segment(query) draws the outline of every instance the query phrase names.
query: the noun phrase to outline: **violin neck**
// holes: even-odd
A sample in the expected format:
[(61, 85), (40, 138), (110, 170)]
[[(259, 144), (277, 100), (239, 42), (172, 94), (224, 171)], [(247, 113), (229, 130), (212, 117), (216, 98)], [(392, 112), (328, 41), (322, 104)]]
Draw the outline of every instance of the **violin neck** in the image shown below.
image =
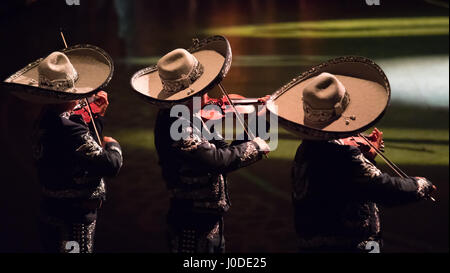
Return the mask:
[(249, 98), (245, 99), (231, 99), (232, 103), (236, 105), (245, 105), (260, 104), (261, 102), (256, 98)]

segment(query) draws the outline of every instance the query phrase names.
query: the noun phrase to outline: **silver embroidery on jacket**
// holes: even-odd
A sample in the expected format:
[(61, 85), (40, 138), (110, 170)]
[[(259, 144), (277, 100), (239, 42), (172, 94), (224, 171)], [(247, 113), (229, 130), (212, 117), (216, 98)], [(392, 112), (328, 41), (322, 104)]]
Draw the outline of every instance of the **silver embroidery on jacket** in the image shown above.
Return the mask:
[(417, 187), (417, 192), (419, 196), (423, 198), (424, 197), (427, 195), (427, 191), (430, 185), (430, 183), (426, 180), (422, 178), (417, 178), (416, 180), (418, 188)]
[(250, 141), (246, 143), (246, 147), (244, 152), (240, 158), (241, 162), (240, 166), (245, 166), (250, 164), (258, 160), (259, 158), (259, 152), (256, 145), (253, 141)]
[(84, 142), (81, 146), (76, 149), (76, 152), (80, 152), (84, 154), (85, 156), (90, 157), (96, 157), (101, 155), (103, 151), (102, 147), (96, 142), (90, 134), (89, 132), (82, 135), (82, 138)]
[(46, 188), (42, 188), (42, 190), (43, 196), (51, 198), (59, 199), (72, 198), (79, 198), (94, 199), (103, 198), (106, 194), (106, 187), (103, 179), (101, 179), (97, 187), (88, 189), (75, 189), (55, 190), (51, 190)]
[(366, 158), (362, 155), (364, 154), (360, 154), (355, 157), (359, 162), (362, 168), (363, 172), (362, 174), (365, 176), (372, 178), (379, 176), (383, 173)]
[(174, 146), (175, 147), (187, 152), (194, 151), (201, 145), (207, 142), (210, 146), (211, 144), (205, 139), (207, 138), (201, 137), (197, 134), (193, 132), (193, 127), (189, 127), (184, 130), (189, 133), (187, 137), (181, 139), (173, 144)]

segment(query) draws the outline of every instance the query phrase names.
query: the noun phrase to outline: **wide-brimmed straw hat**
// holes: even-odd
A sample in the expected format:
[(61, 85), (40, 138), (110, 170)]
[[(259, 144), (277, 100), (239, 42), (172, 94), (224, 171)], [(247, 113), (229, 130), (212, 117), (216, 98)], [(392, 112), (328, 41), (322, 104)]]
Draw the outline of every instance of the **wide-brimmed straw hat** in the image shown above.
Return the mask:
[(370, 128), (382, 118), (390, 101), (390, 87), (387, 77), (379, 66), (367, 58), (354, 56), (336, 58), (315, 66), (294, 79), (273, 94), (267, 104), (267, 109), (278, 116), (280, 125), (300, 136), (303, 139), (324, 140), (341, 138), (355, 135)]
[(20, 98), (31, 102), (44, 104), (59, 103), (85, 98), (90, 96), (106, 86), (112, 78), (114, 68), (112, 59), (105, 51), (95, 46), (89, 45), (76, 45), (53, 53), (30, 64), (0, 83), (0, 88), (2, 92), (10, 92)]
[(202, 95), (220, 82), (226, 75), (230, 69), (232, 58), (231, 48), (227, 39), (222, 36), (213, 36), (200, 41), (194, 38), (194, 45), (187, 50), (181, 48), (173, 50), (161, 58), (156, 65), (141, 70), (134, 74), (131, 80), (131, 84), (135, 92), (146, 101), (163, 108), (177, 104), (186, 102), (194, 96), (198, 96)]

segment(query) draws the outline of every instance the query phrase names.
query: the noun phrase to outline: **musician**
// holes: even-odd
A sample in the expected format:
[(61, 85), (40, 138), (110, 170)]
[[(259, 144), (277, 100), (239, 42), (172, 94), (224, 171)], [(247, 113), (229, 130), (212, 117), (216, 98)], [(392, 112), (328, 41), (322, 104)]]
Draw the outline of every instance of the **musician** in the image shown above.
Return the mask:
[[(93, 252), (94, 236), (98, 210), (105, 198), (106, 190), (103, 176), (111, 177), (117, 175), (122, 165), (122, 152), (119, 143), (111, 137), (104, 137), (101, 144), (97, 136), (101, 136), (103, 127), (100, 116), (104, 116), (108, 103), (106, 92), (101, 92), (93, 97), (91, 104), (94, 111), (91, 116), (85, 106), (74, 109), (79, 102), (71, 99), (74, 94), (92, 94), (97, 86), (105, 85), (109, 80), (110, 71), (105, 68), (108, 61), (106, 53), (97, 48), (90, 46), (90, 54), (98, 54), (93, 61), (82, 57), (80, 53), (86, 52), (82, 45), (64, 52), (54, 52), (44, 59), (30, 65), (16, 73), (6, 81), (10, 90), (14, 90), (15, 94), (24, 99), (45, 104), (33, 134), (33, 155), (36, 161), (39, 182), (42, 188), (40, 232), (45, 252)], [(72, 61), (87, 70), (74, 68)], [(93, 117), (99, 131), (94, 132), (94, 123)]]
[[(434, 188), (431, 182), (424, 178), (414, 177), (403, 178), (391, 176), (380, 171), (373, 163), (374, 156), (365, 144), (351, 143), (353, 139), (343, 139), (328, 141), (316, 141), (304, 140), (297, 151), (292, 169), (293, 193), (295, 212), (295, 226), (300, 239), (300, 252), (364, 252), (372, 250), (372, 246), (378, 250), (382, 246), (381, 227), (378, 205), (393, 206), (428, 199)], [(370, 137), (374, 145), (380, 148), (382, 137), (381, 132), (374, 130)], [(364, 154), (360, 149), (367, 150)]]
[[(177, 118), (170, 117), (169, 111), (161, 110), (158, 115), (155, 128), (155, 144), (158, 154), (163, 176), (171, 193), (171, 201), (167, 219), (169, 226), (170, 247), (172, 252), (183, 252), (220, 253), (225, 251), (225, 242), (223, 234), (223, 214), (228, 211), (230, 204), (226, 174), (237, 169), (245, 167), (261, 159), (264, 153), (263, 149), (268, 150), (267, 144), (260, 138), (244, 142), (235, 141), (229, 145), (220, 136), (208, 141), (202, 135), (202, 129), (206, 128), (199, 114), (194, 114), (192, 121), (186, 120), (191, 125), (184, 129), (189, 135), (184, 139), (174, 141), (170, 136), (170, 128)], [(201, 124), (200, 128), (194, 125)]]
[[(73, 241), (77, 242), (80, 253), (94, 252), (94, 238), (97, 216), (97, 212), (106, 196), (106, 188), (103, 176), (113, 177), (117, 175), (122, 165), (122, 152), (119, 143), (111, 137), (104, 137), (101, 146), (95, 139), (95, 133), (89, 129), (89, 125), (84, 121), (82, 116), (71, 112), (75, 103), (47, 106), (40, 121), (37, 141), (34, 149), (37, 162), (39, 180), (43, 188), (43, 195), (41, 211), (41, 225), (40, 230), (45, 252), (66, 252), (72, 249), (64, 244)], [(95, 124), (101, 124), (101, 120), (97, 119)]]
[[(416, 177), (394, 177), (380, 171), (374, 164), (375, 151), (383, 149), (382, 133), (376, 128), (367, 139), (372, 145), (356, 135), (348, 138), (325, 140), (304, 140), (297, 151), (292, 169), (293, 199), (295, 214), (295, 227), (300, 240), (300, 252), (358, 252), (379, 251), (382, 244), (380, 219), (378, 205), (393, 206), (428, 199), (435, 188), (431, 182), (424, 178)], [(375, 107), (369, 105), (384, 101), (382, 92), (375, 92), (379, 86), (365, 80), (367, 100), (355, 94), (358, 90), (354, 88), (361, 79), (340, 78), (328, 73), (322, 73), (304, 84), (302, 100), (306, 124), (322, 130), (328, 126), (334, 126), (333, 131), (344, 130), (354, 122), (365, 123), (366, 115), (363, 110), (370, 111)], [(374, 109), (383, 110), (383, 105), (379, 106)], [(347, 81), (345, 86), (341, 80)], [(361, 107), (353, 107), (359, 103)], [(376, 100), (374, 96), (379, 96)]]
[[(230, 204), (226, 175), (230, 172), (247, 166), (260, 160), (269, 150), (267, 143), (260, 138), (228, 144), (217, 132), (210, 132), (206, 127), (199, 112), (194, 106), (194, 100), (201, 95), (201, 107), (208, 102), (207, 88), (225, 76), (231, 62), (231, 54), (228, 53), (229, 45), (224, 37), (216, 36), (200, 42), (192, 52), (182, 49), (173, 50), (159, 60), (156, 67), (142, 70), (143, 72), (152, 71), (148, 74), (136, 73), (132, 84), (136, 91), (147, 96), (146, 100), (151, 100), (155, 105), (173, 105), (173, 100), (183, 101), (183, 105), (177, 104), (171, 108), (164, 108), (159, 111), (155, 127), (155, 144), (163, 177), (170, 192), (170, 207), (167, 215), (169, 248), (172, 253), (220, 253), (225, 251), (223, 215), (228, 211)], [(171, 114), (175, 106), (182, 110), (185, 104), (190, 115)], [(205, 132), (213, 134), (214, 138), (206, 138)], [(173, 138), (180, 133), (183, 137)], [(174, 126), (180, 123), (184, 126)]]

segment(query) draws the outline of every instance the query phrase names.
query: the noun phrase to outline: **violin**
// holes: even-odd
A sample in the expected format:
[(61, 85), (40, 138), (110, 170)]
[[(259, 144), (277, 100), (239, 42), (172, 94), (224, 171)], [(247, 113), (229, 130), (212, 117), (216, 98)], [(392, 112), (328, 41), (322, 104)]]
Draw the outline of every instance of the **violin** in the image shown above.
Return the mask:
[(91, 109), (93, 118), (95, 119), (99, 116), (104, 116), (107, 108), (109, 104), (108, 100), (108, 96), (105, 91), (101, 91), (96, 94), (92, 96), (87, 99), (87, 103), (89, 103), (89, 105), (86, 104), (86, 100), (80, 100), (79, 104), (73, 109), (73, 113), (77, 115), (81, 115), (84, 121), (88, 124), (91, 122), (91, 115), (89, 112), (89, 108)]
[[(349, 145), (357, 147), (360, 149), (364, 156), (370, 160), (374, 160), (375, 156), (379, 155), (392, 170), (400, 177), (405, 178), (410, 177), (394, 163), (388, 159), (384, 154), (383, 156), (384, 148), (384, 142), (382, 138), (383, 133), (376, 128), (375, 128), (371, 134), (367, 136), (362, 134), (358, 134), (358, 136), (340, 139), (345, 145)], [(431, 195), (427, 195), (427, 199), (435, 202), (435, 199)], [(431, 193), (437, 189), (435, 185), (433, 185)], [(421, 178), (420, 176), (415, 178)]]
[[(384, 148), (383, 133), (376, 128), (375, 128), (371, 134), (367, 136), (359, 135), (361, 136), (354, 136), (342, 139), (340, 140), (346, 145), (353, 146), (359, 148), (365, 157), (370, 160), (374, 160), (379, 151), (380, 152), (384, 152)], [(378, 148), (378, 152), (377, 151)]]
[[(226, 113), (235, 113), (237, 112), (242, 115), (254, 113), (258, 110), (256, 105), (263, 105), (268, 100), (268, 96), (261, 98), (247, 98), (241, 95), (237, 94), (229, 94), (229, 98), (231, 99), (231, 104), (226, 96), (224, 96), (221, 98), (211, 98), (206, 95), (206, 101), (203, 107), (200, 112), (202, 119), (207, 120), (219, 120), (225, 117)], [(219, 107), (210, 107), (213, 105), (217, 106)], [(233, 103), (235, 107), (231, 107)]]

